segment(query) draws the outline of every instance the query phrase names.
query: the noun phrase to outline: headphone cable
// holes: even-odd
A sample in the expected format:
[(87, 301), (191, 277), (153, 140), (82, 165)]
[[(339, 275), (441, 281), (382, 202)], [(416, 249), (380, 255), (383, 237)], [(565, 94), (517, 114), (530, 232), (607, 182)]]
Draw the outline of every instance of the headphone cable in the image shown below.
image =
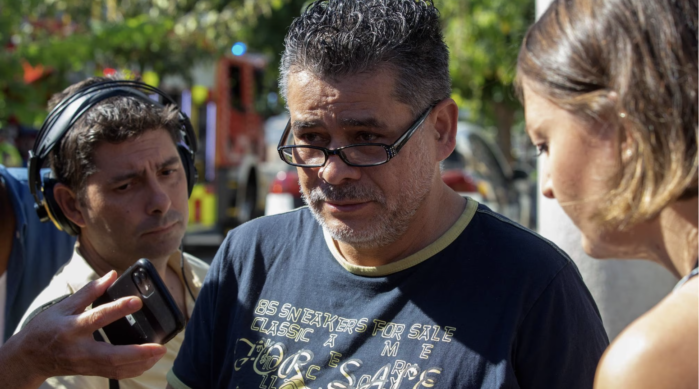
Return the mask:
[(196, 301), (196, 298), (193, 293), (188, 283), (187, 278), (185, 273), (184, 262), (185, 261), (184, 256), (183, 244), (183, 240), (182, 239), (180, 246), (180, 253), (181, 261), (180, 261), (182, 276), (184, 282), (187, 290), (194, 301)]

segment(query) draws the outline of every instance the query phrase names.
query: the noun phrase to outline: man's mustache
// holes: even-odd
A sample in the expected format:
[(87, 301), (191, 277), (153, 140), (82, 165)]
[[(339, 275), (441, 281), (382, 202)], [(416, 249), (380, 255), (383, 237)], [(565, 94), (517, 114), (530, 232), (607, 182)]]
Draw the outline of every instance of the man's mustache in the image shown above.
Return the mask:
[(324, 183), (311, 189), (308, 196), (303, 194), (304, 201), (311, 205), (324, 201), (338, 202), (341, 201), (360, 201), (358, 202), (375, 201), (384, 204), (385, 200), (382, 192), (376, 188), (361, 186), (355, 184), (335, 185)]

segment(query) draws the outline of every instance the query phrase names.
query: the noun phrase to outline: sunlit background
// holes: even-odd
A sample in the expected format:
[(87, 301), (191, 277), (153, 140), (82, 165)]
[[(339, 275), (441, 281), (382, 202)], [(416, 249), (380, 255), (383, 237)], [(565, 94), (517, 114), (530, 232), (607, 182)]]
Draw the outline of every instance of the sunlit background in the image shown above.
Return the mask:
[[(277, 91), (278, 63), (287, 27), (308, 2), (296, 0), (239, 0), (235, 1), (167, 0), (108, 0), (88, 1), (66, 0), (0, 0), (0, 40), (3, 46), (0, 63), (0, 127), (4, 144), (13, 144), (24, 161), (36, 131), (46, 116), (46, 100), (54, 93), (83, 78), (117, 73), (127, 78), (138, 78), (171, 94), (191, 118), (201, 145), (197, 161), (201, 179), (191, 200), (190, 237), (197, 234), (200, 242), (218, 242), (227, 229), (261, 214), (279, 212), (300, 203), (294, 175), (278, 163), (275, 147), (285, 121), (284, 103)], [(535, 227), (536, 214), (531, 195), (535, 180), (533, 151), (523, 132), (522, 109), (511, 88), (519, 41), (534, 17), (534, 0), (445, 0), (436, 2), (442, 16), (445, 37), (451, 51), (450, 69), (453, 80), (453, 97), (461, 108), (460, 140), (458, 150), (445, 164), (445, 181), (456, 190), (475, 197), (525, 225)], [(17, 159), (4, 158), (6, 164), (23, 163)]]
[[(283, 101), (277, 91), (278, 63), (287, 27), (308, 2), (297, 0), (0, 0), (0, 162), (8, 166), (26, 164), (27, 153), (46, 114), (46, 102), (51, 95), (86, 77), (117, 74), (130, 78), (138, 78), (171, 94), (192, 121), (200, 145), (196, 160), (200, 178), (191, 196), (189, 227), (185, 242), (188, 248), (207, 247), (213, 252), (228, 230), (257, 216), (285, 211), (301, 205), (296, 174), (279, 160), (275, 148), (287, 119)], [(669, 280), (660, 280), (648, 270), (630, 272), (629, 265), (594, 261), (583, 255), (575, 230), (554, 202), (541, 202), (545, 212), (537, 212), (536, 163), (533, 149), (523, 131), (523, 111), (512, 90), (516, 56), (526, 29), (534, 21), (537, 4), (540, 12), (550, 2), (546, 0), (495, 0), (434, 0), (442, 15), (445, 38), (451, 51), (450, 70), (453, 82), (453, 97), (461, 109), (457, 149), (443, 164), (443, 180), (455, 190), (475, 198), (527, 227), (536, 228), (567, 251), (578, 264), (601, 309), (611, 336), (669, 291)], [(658, 284), (657, 293), (639, 298), (639, 286), (650, 283)], [(611, 287), (627, 279), (624, 291)], [(610, 326), (610, 319), (623, 318)]]

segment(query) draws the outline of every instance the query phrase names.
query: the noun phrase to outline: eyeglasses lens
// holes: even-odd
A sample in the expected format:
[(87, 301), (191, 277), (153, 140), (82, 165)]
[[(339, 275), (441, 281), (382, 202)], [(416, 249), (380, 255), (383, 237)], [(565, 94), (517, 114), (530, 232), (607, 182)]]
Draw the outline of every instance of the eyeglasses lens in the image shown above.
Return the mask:
[(366, 145), (361, 146), (355, 146), (344, 149), (342, 151), (345, 157), (350, 163), (358, 165), (372, 165), (385, 162), (387, 161), (387, 153), (383, 146)]
[(283, 153), (286, 162), (298, 165), (322, 165), (325, 160), (325, 156), (322, 150), (312, 148), (298, 147), (293, 147), (295, 148), (284, 149)]
[[(345, 160), (354, 165), (364, 166), (369, 166), (383, 163), (388, 160), (388, 156), (384, 147), (379, 145), (359, 145), (357, 146), (352, 146), (342, 149), (341, 152)], [(302, 147), (296, 146), (296, 147), (284, 149), (283, 154), (285, 162), (297, 165), (318, 166), (324, 165), (325, 161), (325, 155), (323, 151), (319, 149)]]

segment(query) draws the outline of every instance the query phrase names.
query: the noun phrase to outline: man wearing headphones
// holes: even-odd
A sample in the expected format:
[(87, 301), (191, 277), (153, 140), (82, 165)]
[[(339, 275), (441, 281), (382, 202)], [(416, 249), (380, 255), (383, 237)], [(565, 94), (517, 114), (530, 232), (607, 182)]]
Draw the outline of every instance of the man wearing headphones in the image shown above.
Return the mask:
[[(42, 310), (58, 299), (76, 292), (90, 282), (114, 270), (120, 274), (141, 258), (149, 258), (183, 314), (188, 319), (208, 268), (206, 263), (179, 250), (188, 218), (188, 194), (196, 178), (191, 157), (196, 145), (189, 121), (174, 105), (162, 105), (146, 95), (153, 93), (169, 99), (163, 92), (138, 82), (103, 78), (92, 78), (69, 87), (48, 102), (52, 110), (37, 139), (30, 164), (30, 184), (35, 195), (40, 191), (45, 195), (38, 208), (61, 229), (78, 236), (73, 257), (30, 306), (22, 322), (26, 325), (32, 317), (41, 318)], [(90, 388), (162, 388), (166, 385), (165, 376), (171, 366), (183, 340), (184, 331), (166, 344), (167, 354), (140, 377), (118, 381), (92, 376), (65, 376), (48, 378), (42, 387)], [(40, 179), (38, 169), (46, 159), (51, 163), (52, 176)]]

